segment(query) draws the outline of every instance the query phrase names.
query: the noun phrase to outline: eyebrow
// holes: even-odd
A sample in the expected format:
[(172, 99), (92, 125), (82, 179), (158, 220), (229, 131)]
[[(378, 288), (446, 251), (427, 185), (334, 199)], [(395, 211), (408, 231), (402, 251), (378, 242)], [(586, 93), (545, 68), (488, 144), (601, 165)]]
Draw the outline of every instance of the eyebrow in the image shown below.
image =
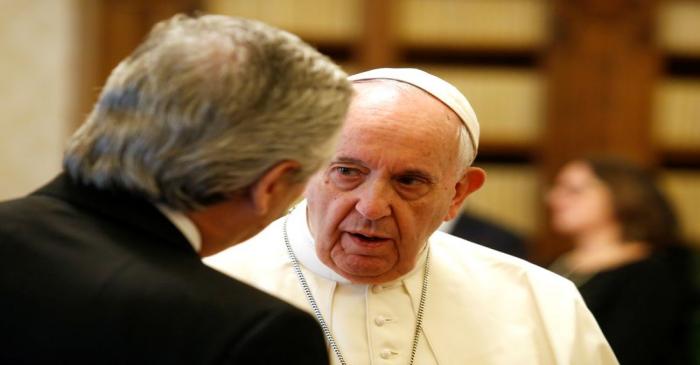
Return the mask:
[(361, 160), (355, 158), (340, 156), (331, 161), (331, 163), (340, 163), (338, 162), (345, 163), (350, 163), (365, 166), (365, 163)]

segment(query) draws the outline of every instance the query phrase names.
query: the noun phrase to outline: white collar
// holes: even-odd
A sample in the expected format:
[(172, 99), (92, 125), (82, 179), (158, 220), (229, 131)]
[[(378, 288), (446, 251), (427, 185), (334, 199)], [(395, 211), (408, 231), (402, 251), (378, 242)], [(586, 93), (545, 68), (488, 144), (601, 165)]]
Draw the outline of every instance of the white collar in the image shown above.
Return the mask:
[[(287, 226), (290, 243), (301, 265), (318, 275), (340, 284), (350, 284), (351, 282), (346, 278), (338, 274), (322, 262), (321, 262), (316, 253), (315, 246), (315, 241), (308, 228), (307, 213), (307, 201), (303, 200), (293, 208), (289, 215)], [(412, 270), (393, 282), (399, 282), (411, 277), (416, 273), (422, 270), (428, 251), (424, 248), (421, 252), (416, 264)], [(381, 285), (391, 285), (391, 283), (385, 283)]]
[(195, 252), (199, 253), (201, 250), (201, 236), (196, 226), (186, 215), (179, 211), (170, 208), (162, 204), (154, 204), (176, 228), (182, 233), (193, 248)]

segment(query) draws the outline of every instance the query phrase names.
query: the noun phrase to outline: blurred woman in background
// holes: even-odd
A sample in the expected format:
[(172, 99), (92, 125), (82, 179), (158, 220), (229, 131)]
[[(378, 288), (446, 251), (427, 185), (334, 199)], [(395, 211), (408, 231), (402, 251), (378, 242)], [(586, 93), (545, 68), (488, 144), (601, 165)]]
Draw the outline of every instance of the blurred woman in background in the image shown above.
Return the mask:
[(572, 239), (575, 247), (552, 264), (552, 270), (572, 280), (577, 286), (616, 354), (621, 364), (688, 364), (688, 335), (691, 292), (688, 256), (679, 243), (678, 224), (671, 206), (655, 184), (653, 178), (640, 168), (625, 162), (609, 159), (580, 159), (568, 163), (561, 170), (546, 200), (551, 210), (551, 223), (555, 231)]

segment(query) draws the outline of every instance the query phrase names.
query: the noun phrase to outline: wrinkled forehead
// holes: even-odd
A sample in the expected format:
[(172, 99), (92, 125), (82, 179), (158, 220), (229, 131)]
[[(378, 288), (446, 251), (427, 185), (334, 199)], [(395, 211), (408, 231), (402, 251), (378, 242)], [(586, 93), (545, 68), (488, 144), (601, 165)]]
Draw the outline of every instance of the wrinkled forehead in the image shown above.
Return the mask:
[(381, 159), (384, 163), (402, 165), (407, 161), (432, 169), (450, 169), (456, 162), (461, 141), (460, 136), (460, 129), (464, 128), (458, 117), (453, 111), (431, 95), (411, 85), (391, 80), (374, 80), (355, 83), (355, 94), (341, 136), (341, 141), (337, 153), (349, 155), (365, 161)]
[[(434, 129), (447, 127), (450, 134), (456, 129), (464, 128), (458, 115), (440, 100), (429, 93), (411, 84), (396, 80), (380, 79), (353, 81), (355, 93), (351, 107), (351, 111), (357, 114), (364, 115), (374, 113), (386, 117), (385, 122), (389, 124), (395, 123), (395, 129)], [(357, 120), (349, 118), (348, 122), (357, 122), (367, 119)]]
[(471, 143), (464, 143), (464, 147), (468, 147), (471, 151), (471, 156), (466, 155), (466, 151), (462, 154), (467, 164), (471, 163), (477, 154), (480, 128), (476, 115), (468, 100), (456, 87), (445, 80), (419, 69), (413, 68), (378, 68), (349, 76), (349, 80), (354, 82), (366, 80), (375, 80), (379, 79), (400, 81), (414, 86), (428, 93), (438, 99), (458, 115), (459, 119), (465, 126), (464, 131)]

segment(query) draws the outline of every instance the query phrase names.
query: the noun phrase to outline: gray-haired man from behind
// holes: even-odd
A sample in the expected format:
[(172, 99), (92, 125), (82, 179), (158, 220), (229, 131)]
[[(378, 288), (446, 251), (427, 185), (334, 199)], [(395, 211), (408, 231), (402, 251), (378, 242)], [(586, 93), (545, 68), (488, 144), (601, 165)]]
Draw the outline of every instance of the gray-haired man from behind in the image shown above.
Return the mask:
[(212, 15), (193, 18), (180, 15), (156, 25), (146, 40), (114, 69), (86, 122), (69, 141), (64, 160), (64, 173), (29, 196), (0, 204), (0, 255), (5, 259), (0, 269), (0, 363), (145, 364), (327, 364), (328, 358), (320, 328), (310, 315), (203, 265), (200, 259), (249, 238), (282, 214), (303, 190), (307, 179), (329, 158), (353, 92), (346, 76), (337, 66), (293, 35), (255, 21)]
[(323, 327), (335, 364), (519, 364), (616, 364), (615, 356), (573, 284), (552, 273), (521, 260), (441, 232), (436, 231), (442, 222), (455, 217), (467, 196), (481, 187), (485, 180), (484, 170), (471, 166), (478, 149), (479, 123), (468, 101), (456, 88), (441, 79), (417, 69), (377, 69), (349, 77), (356, 91), (335, 152), (329, 164), (312, 178), (306, 192), (306, 201), (252, 239), (212, 257), (208, 263), (222, 271), (287, 300), (314, 314)]

